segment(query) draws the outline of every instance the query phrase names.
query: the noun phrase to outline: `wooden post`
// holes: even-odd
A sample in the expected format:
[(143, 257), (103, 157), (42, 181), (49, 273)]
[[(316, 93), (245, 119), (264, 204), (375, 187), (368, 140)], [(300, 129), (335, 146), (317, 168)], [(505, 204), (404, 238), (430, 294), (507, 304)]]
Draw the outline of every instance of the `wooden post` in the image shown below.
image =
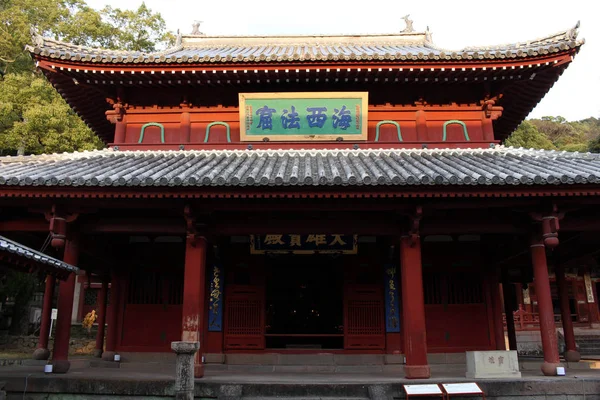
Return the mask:
[(557, 375), (556, 367), (559, 367), (559, 357), (551, 294), (546, 256), (544, 243), (540, 236), (533, 235), (530, 248), (534, 273), (534, 282), (538, 304), (541, 336), (544, 358), (544, 362), (541, 367), (543, 374), (549, 376)]
[(47, 275), (46, 278), (41, 319), (40, 332), (37, 347), (33, 354), (33, 359), (40, 360), (48, 360), (50, 353), (48, 346), (50, 331), (52, 307), (52, 303), (55, 286), (55, 277), (51, 275)]
[(425, 315), (421, 257), (421, 244), (419, 235), (402, 236), (400, 240), (402, 302), (404, 349), (406, 359), (405, 376), (410, 379), (425, 379), (430, 377), (430, 368), (427, 361), (427, 349)]
[(105, 350), (102, 355), (102, 359), (108, 361), (114, 361), (114, 357), (116, 353), (116, 346), (118, 334), (119, 314), (121, 286), (120, 277), (116, 269), (111, 270), (111, 299), (109, 309), (107, 313), (110, 318), (108, 322), (108, 329), (106, 337), (106, 345)]
[(490, 279), (490, 285), (491, 291), (494, 326), (494, 335), (496, 346), (496, 350), (506, 350), (504, 331), (502, 316), (502, 301), (500, 291), (499, 272), (496, 270), (492, 272)]
[(555, 269), (559, 300), (560, 302), (561, 316), (564, 334), (565, 346), (565, 351), (564, 356), (566, 361), (571, 362), (577, 362), (581, 359), (581, 355), (577, 350), (573, 327), (573, 323), (571, 319), (571, 313), (569, 303), (567, 282), (566, 281), (564, 267), (560, 261), (555, 262)]
[(509, 345), (509, 350), (518, 350), (517, 346), (516, 331), (514, 320), (514, 311), (516, 311), (517, 307), (515, 288), (515, 285), (509, 282), (508, 278), (504, 277), (502, 284), (503, 291), (504, 305), (506, 317), (507, 333)]
[(95, 353), (95, 357), (100, 358), (102, 355), (104, 347), (105, 328), (106, 318), (107, 305), (108, 289), (108, 279), (105, 275), (102, 279), (102, 284), (101, 289), (99, 293), (98, 300), (98, 316), (97, 323), (98, 329), (96, 337)]
[[(66, 373), (70, 367), (70, 363), (68, 360), (68, 356), (70, 337), (71, 320), (73, 305), (76, 275), (73, 271), (67, 279), (59, 285), (58, 312), (56, 326), (56, 332), (52, 357), (53, 373)], [(65, 243), (63, 261), (77, 267), (79, 252), (78, 241), (76, 237), (69, 237)]]
[(205, 306), (205, 278), (207, 242), (205, 238), (193, 234), (189, 234), (186, 241), (183, 303), (182, 322), (182, 342), (199, 342), (201, 349), (195, 354), (194, 365), (194, 375), (197, 379), (204, 376), (204, 367), (202, 361), (202, 355), (204, 351), (203, 344), (204, 324), (206, 317), (204, 310)]

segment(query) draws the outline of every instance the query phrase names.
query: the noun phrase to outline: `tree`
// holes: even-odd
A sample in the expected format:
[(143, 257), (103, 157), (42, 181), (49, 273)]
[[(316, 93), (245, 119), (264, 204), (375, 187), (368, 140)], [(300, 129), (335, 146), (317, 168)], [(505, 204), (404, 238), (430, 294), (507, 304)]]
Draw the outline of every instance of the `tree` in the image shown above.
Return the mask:
[(528, 148), (551, 150), (557, 149), (545, 134), (540, 132), (535, 126), (528, 121), (524, 121), (511, 135), (510, 137), (505, 140), (504, 144), (508, 146)]
[(0, 82), (0, 154), (30, 154), (85, 150), (103, 147), (102, 143), (71, 109), (39, 72), (35, 71), (31, 56), (23, 50), (25, 45), (31, 42), (31, 28), (44, 36), (67, 41), (80, 45), (148, 52), (155, 51), (158, 45), (168, 45), (174, 42), (174, 35), (166, 29), (165, 23), (160, 14), (154, 13), (144, 4), (134, 11), (108, 7), (98, 11), (86, 5), (85, 0), (0, 0), (0, 71), (3, 78)]

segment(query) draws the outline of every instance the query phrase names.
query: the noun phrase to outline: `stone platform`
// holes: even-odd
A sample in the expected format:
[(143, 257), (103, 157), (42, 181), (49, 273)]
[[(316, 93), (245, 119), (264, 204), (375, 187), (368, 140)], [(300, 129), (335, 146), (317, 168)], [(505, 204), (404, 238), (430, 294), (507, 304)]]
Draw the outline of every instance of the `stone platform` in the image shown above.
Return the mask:
[[(236, 399), (287, 398), (291, 400), (312, 399), (338, 400), (342, 398), (360, 400), (391, 400), (404, 398), (401, 384), (466, 382), (471, 380), (465, 378), (463, 373), (450, 370), (433, 372), (430, 380), (407, 380), (400, 374), (388, 372), (371, 373), (301, 372), (260, 372), (249, 368), (243, 371), (220, 371), (208, 369), (205, 377), (196, 381), (195, 398), (232, 400)], [(142, 371), (124, 365), (120, 368), (91, 368), (75, 361), (67, 375), (44, 375), (42, 366), (22, 366), (0, 367), (0, 378), (8, 399), (80, 399), (115, 400), (139, 398), (152, 399), (173, 399), (174, 370), (159, 368)], [(524, 371), (521, 379), (476, 379), (489, 399), (507, 400), (544, 399), (567, 400), (571, 399), (600, 400), (600, 370), (569, 370), (565, 377), (545, 377), (538, 371)]]

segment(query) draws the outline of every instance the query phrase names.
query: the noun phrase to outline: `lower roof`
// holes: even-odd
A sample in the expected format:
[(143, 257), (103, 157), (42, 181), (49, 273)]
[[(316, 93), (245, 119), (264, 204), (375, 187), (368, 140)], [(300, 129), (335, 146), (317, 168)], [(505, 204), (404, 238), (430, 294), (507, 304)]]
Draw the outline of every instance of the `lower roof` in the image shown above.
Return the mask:
[(0, 235), (0, 255), (2, 259), (0, 265), (6, 266), (13, 269), (22, 270), (40, 270), (52, 275), (63, 278), (72, 272), (77, 272), (78, 268), (21, 244)]
[(326, 187), (330, 189), (349, 187), (432, 187), (467, 186), (522, 186), (600, 184), (600, 154), (518, 149), (499, 146), (490, 149), (453, 149), (305, 150), (208, 150), (186, 151), (119, 151), (108, 149), (98, 151), (11, 157), (0, 157), (0, 191), (16, 187), (98, 188), (178, 188), (182, 190), (197, 191), (204, 187), (237, 189), (243, 187), (263, 188)]

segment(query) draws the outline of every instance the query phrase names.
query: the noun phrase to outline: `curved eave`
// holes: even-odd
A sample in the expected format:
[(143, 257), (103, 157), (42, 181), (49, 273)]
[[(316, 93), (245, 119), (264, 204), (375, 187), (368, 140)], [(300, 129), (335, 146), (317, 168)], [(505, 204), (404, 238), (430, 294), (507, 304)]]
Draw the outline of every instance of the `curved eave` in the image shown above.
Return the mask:
[(134, 86), (154, 80), (164, 79), (169, 85), (184, 84), (188, 82), (203, 83), (221, 79), (228, 82), (246, 82), (251, 74), (272, 76), (274, 81), (289, 78), (288, 74), (296, 72), (307, 73), (313, 78), (326, 78), (344, 72), (374, 77), (378, 74), (395, 74), (397, 82), (408, 79), (425, 83), (440, 85), (449, 80), (454, 82), (506, 80), (503, 74), (513, 71), (526, 71), (525, 75), (517, 74), (518, 78), (509, 84), (500, 105), (504, 106), (504, 114), (495, 124), (496, 138), (501, 139), (507, 137), (529, 113), (554, 84), (581, 47), (577, 46), (564, 51), (514, 59), (437, 61), (429, 62), (418, 60), (387, 62), (313, 63), (278, 65), (264, 63), (241, 69), (239, 64), (202, 65), (196, 64), (149, 65), (97, 64), (57, 60), (37, 56), (38, 65), (58, 91), (69, 104), (96, 133), (104, 142), (111, 142), (115, 128), (106, 120), (104, 112), (111, 108), (106, 102), (107, 93), (98, 87)]

